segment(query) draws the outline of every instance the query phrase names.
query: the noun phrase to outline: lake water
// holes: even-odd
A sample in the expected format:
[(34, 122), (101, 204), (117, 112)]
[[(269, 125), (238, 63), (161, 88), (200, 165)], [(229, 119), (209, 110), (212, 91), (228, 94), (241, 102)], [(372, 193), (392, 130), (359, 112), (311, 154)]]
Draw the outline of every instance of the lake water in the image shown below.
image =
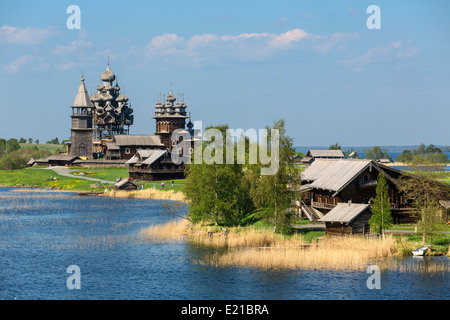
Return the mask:
[[(267, 270), (243, 267), (222, 267), (201, 265), (196, 262), (215, 249), (183, 242), (175, 243), (159, 243), (142, 240), (139, 235), (142, 228), (167, 221), (173, 217), (163, 215), (161, 207), (162, 201), (154, 200), (93, 197), (81, 197), (73, 193), (37, 191), (24, 192), (17, 189), (0, 187), (0, 299), (94, 299), (217, 300), (288, 300), (323, 299), (448, 299), (450, 291), (450, 277), (448, 272), (433, 273), (385, 271), (381, 272), (381, 289), (369, 290), (365, 284), (370, 275), (365, 272), (346, 271)], [(81, 273), (81, 289), (69, 290), (67, 286), (67, 266), (78, 265)], [(399, 260), (405, 264), (425, 264), (437, 262), (448, 265), (449, 258), (441, 257), (419, 259), (411, 257)]]

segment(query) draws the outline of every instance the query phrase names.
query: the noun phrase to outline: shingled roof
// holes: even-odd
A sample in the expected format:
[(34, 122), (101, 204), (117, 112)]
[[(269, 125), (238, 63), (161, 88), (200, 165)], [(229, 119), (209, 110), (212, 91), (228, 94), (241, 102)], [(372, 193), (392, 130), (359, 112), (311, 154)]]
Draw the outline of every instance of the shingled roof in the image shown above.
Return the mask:
[(164, 146), (164, 145), (161, 141), (160, 136), (156, 135), (115, 135), (114, 137), (116, 145), (120, 147), (121, 146)]
[(318, 221), (323, 222), (333, 222), (350, 223), (355, 219), (368, 208), (370, 207), (369, 204), (359, 204), (343, 203), (339, 203), (338, 205)]
[(345, 158), (344, 154), (343, 154), (342, 150), (309, 150), (306, 156), (308, 157), (317, 158)]
[(312, 182), (308, 184), (308, 188), (318, 188), (338, 192), (369, 166), (371, 165), (372, 161), (368, 160), (344, 159), (340, 160), (324, 159), (317, 159), (306, 169), (301, 174), (302, 181)]

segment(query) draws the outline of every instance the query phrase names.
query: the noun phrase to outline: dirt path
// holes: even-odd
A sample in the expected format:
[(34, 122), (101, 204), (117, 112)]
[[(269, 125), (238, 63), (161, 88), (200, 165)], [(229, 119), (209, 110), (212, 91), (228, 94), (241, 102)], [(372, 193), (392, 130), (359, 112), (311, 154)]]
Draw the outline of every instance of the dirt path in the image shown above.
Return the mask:
[(67, 177), (74, 178), (84, 179), (92, 181), (99, 182), (103, 184), (114, 184), (117, 182), (94, 178), (83, 176), (75, 176), (70, 172), (74, 170), (67, 167), (61, 166), (56, 166), (54, 167), (48, 167), (48, 169), (52, 170), (59, 175)]

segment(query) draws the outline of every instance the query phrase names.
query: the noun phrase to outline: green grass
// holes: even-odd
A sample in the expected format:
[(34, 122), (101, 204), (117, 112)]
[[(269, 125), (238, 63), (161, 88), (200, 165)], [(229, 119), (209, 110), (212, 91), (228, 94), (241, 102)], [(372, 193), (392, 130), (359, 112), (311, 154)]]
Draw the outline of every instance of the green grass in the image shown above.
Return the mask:
[(55, 151), (65, 151), (65, 145), (46, 144), (35, 144), (23, 143), (19, 143), (20, 147), (23, 148), (31, 148), (35, 146), (39, 149), (42, 150), (47, 150), (51, 152), (53, 154), (57, 152)]
[[(427, 255), (444, 255), (448, 253), (449, 252), (450, 240), (450, 234), (440, 233), (438, 233), (433, 236), (432, 243), (432, 251), (427, 253)], [(403, 237), (405, 238), (407, 242), (414, 243), (421, 243), (422, 241), (422, 236), (419, 232), (419, 234), (412, 234), (405, 236), (396, 236), (399, 237)]]
[[(71, 167), (71, 174), (78, 173), (85, 173), (85, 177), (87, 177), (105, 180), (112, 181), (116, 181), (120, 177), (124, 178), (128, 178), (129, 174), (128, 173), (128, 168), (89, 168)], [(78, 177), (75, 174), (74, 177)]]
[[(97, 191), (104, 190), (102, 185), (101, 188), (90, 187), (92, 185), (101, 185), (99, 182), (87, 180), (75, 175), (71, 178), (58, 175), (52, 170), (41, 167), (35, 167), (17, 170), (0, 170), (0, 186), (19, 186), (28, 187), (55, 188), (65, 190), (83, 191), (84, 190), (88, 191), (97, 190)], [(128, 168), (87, 168), (73, 167), (74, 171), (71, 173), (89, 173), (83, 176), (115, 182), (119, 177), (128, 178)], [(166, 180), (164, 189), (161, 189), (161, 181), (154, 182), (136, 181), (137, 185), (144, 185), (145, 190), (146, 189), (155, 187), (160, 190), (167, 191), (172, 190), (176, 192), (181, 191), (185, 183), (184, 179), (180, 180), (174, 180), (174, 187), (172, 187), (172, 180)], [(56, 177), (57, 181), (47, 181), (50, 179)]]
[[(0, 185), (5, 186), (19, 186), (28, 187), (51, 188), (55, 188), (63, 190), (71, 190), (75, 191), (86, 190), (96, 190), (95, 188), (91, 188), (90, 185), (96, 182), (77, 178), (70, 178), (57, 175), (54, 171), (48, 169), (34, 168), (25, 168), (27, 169), (13, 170), (0, 170)], [(56, 177), (58, 180), (49, 180)]]

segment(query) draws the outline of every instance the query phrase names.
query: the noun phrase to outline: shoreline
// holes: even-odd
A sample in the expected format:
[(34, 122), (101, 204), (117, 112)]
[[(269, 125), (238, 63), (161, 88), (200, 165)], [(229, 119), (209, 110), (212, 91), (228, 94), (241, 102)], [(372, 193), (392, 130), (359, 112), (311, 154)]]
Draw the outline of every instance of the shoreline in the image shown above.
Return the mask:
[(406, 166), (404, 167), (413, 166), (450, 166), (450, 164), (446, 163), (440, 164), (414, 164), (414, 165), (409, 163), (397, 162), (392, 162), (390, 163), (382, 163), (383, 165), (388, 166)]
[(0, 187), (17, 188), (16, 192), (37, 192), (41, 191), (50, 192), (67, 192), (81, 194), (85, 193), (86, 195), (93, 196), (99, 196), (115, 198), (133, 198), (146, 199), (161, 200), (182, 201), (186, 202), (184, 195), (181, 191), (175, 192), (172, 190), (162, 191), (158, 189), (148, 189), (132, 191), (114, 190), (116, 189), (110, 190), (106, 192), (98, 190), (69, 190), (57, 188), (47, 187), (30, 186), (20, 185), (0, 185)]

